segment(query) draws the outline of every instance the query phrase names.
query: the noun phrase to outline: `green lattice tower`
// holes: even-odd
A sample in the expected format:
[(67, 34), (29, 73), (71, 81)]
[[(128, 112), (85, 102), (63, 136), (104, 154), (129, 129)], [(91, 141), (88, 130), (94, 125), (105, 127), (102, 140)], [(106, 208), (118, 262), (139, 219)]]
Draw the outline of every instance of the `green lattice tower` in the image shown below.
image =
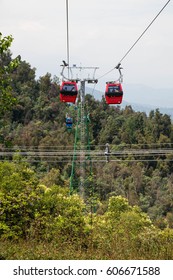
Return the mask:
[(90, 153), (90, 145), (89, 128), (89, 124), (90, 122), (88, 113), (85, 104), (85, 99), (84, 92), (85, 94), (84, 86), (84, 82), (81, 87), (80, 98), (81, 96), (80, 101), (78, 105), (78, 112), (77, 121), (75, 129), (75, 133), (74, 150), (73, 154), (72, 165), (70, 181), (70, 193), (73, 193), (75, 191), (79, 192), (80, 196), (84, 198), (85, 197), (86, 189), (86, 183), (88, 179), (88, 178), (92, 173), (92, 165)]
[(73, 155), (70, 182), (70, 191), (71, 195), (74, 191), (78, 191), (81, 197), (85, 197), (86, 190), (85, 185), (88, 178), (92, 173), (92, 165), (90, 153), (90, 146), (89, 127), (89, 123), (90, 123), (86, 106), (85, 105), (85, 86), (86, 82), (94, 84), (98, 82), (98, 80), (94, 78), (95, 73), (98, 67), (75, 67), (75, 69), (79, 69), (80, 71), (86, 69), (94, 71), (93, 78), (88, 78), (80, 81), (80, 88), (78, 104), (78, 113), (76, 126), (75, 131), (74, 151)]
[(70, 191), (71, 195), (74, 191), (78, 191), (82, 198), (83, 197), (85, 196), (85, 186), (87, 178), (92, 174), (92, 165), (90, 153), (90, 147), (89, 126), (90, 122), (89, 118), (88, 113), (86, 110), (84, 103), (80, 103), (78, 107), (77, 124), (76, 122), (75, 133), (74, 149), (73, 154), (72, 165), (70, 181)]

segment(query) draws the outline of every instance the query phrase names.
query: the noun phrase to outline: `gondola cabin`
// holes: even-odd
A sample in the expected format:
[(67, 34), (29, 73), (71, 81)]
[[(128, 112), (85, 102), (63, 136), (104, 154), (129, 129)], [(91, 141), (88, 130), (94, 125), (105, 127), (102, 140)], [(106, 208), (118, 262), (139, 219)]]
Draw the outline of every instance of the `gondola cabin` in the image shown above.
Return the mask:
[(78, 92), (77, 83), (72, 81), (63, 81), (60, 87), (60, 101), (63, 102), (75, 103), (77, 96)]
[(70, 117), (66, 117), (66, 127), (68, 130), (72, 129), (73, 121), (74, 120)]
[(105, 99), (107, 104), (121, 104), (122, 102), (123, 95), (123, 91), (121, 83), (119, 83), (107, 82), (106, 85), (105, 95)]

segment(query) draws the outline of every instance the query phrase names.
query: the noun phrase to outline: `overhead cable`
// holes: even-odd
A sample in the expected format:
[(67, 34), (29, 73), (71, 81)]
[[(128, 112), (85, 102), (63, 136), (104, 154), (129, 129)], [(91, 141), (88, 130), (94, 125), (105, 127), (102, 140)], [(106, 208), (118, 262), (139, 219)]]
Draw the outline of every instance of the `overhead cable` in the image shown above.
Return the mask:
[(119, 63), (121, 63), (131, 51), (138, 42), (143, 36), (151, 26), (158, 17), (166, 7), (169, 3), (171, 0), (167, 1), (167, 2), (159, 12), (154, 18), (144, 31), (142, 33), (135, 42), (126, 53), (122, 58)]
[[(68, 9), (69, 11), (68, 6), (69, 6), (68, 4), (68, 0), (66, 0), (66, 28), (67, 42), (67, 63), (69, 67), (70, 62), (70, 54), (69, 39), (69, 14)], [(68, 69), (68, 79), (69, 77), (69, 68)]]
[(97, 79), (100, 79), (107, 75), (114, 70), (117, 69), (117, 66), (122, 63), (122, 62), (127, 56), (139, 41), (144, 35), (154, 22), (159, 16), (169, 3), (172, 0), (169, 0), (162, 8), (159, 12), (154, 18), (144, 31), (142, 33), (134, 43), (125, 54), (121, 59), (117, 65), (109, 71), (104, 74)]

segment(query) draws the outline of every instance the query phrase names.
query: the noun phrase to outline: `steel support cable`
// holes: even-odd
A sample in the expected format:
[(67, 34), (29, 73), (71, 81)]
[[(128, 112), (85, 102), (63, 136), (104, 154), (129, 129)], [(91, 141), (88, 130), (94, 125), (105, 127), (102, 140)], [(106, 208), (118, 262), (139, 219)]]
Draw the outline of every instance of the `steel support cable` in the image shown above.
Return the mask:
[[(64, 145), (52, 146), (45, 146), (47, 145), (39, 147), (37, 146), (14, 146), (9, 148), (5, 147), (2, 146), (0, 149), (1, 152), (6, 151), (12, 151), (16, 152), (23, 151), (29, 151), (27, 152), (33, 151), (42, 152), (46, 151), (53, 152), (64, 152), (62, 151), (68, 152), (73, 151), (74, 145), (62, 146)], [(129, 148), (133, 147), (133, 145), (136, 147), (136, 146), (140, 147), (141, 146), (155, 146), (152, 149), (156, 149), (160, 148), (160, 149), (173, 150), (173, 142), (168, 142), (170, 143), (148, 143), (136, 144), (126, 144), (123, 146), (124, 150), (129, 147)], [(90, 148), (94, 149), (96, 152), (99, 147), (105, 147), (105, 145), (90, 145)], [(166, 146), (166, 148), (160, 147), (161, 146)], [(145, 148), (140, 148), (143, 150), (145, 150)], [(111, 144), (110, 147), (115, 145)], [(147, 150), (151, 150), (149, 147)], [(167, 146), (171, 146), (172, 147), (167, 147)], [(137, 150), (139, 149), (134, 149)], [(134, 150), (133, 148), (132, 150)]]
[(70, 54), (69, 39), (69, 9), (68, 0), (66, 0), (66, 31), (67, 39), (66, 37), (67, 41), (67, 56), (68, 72), (68, 78), (69, 80), (69, 76), (70, 68), (69, 70), (70, 58)]
[[(68, 153), (27, 153), (19, 152), (18, 154), (24, 157), (30, 157), (28, 158), (35, 157), (45, 158), (47, 157), (56, 158), (60, 157), (69, 158), (73, 158), (74, 153), (75, 155), (75, 159), (80, 157), (81, 156), (81, 152), (79, 151), (75, 151), (75, 154), (74, 152)], [(141, 157), (158, 156), (162, 156), (173, 155), (173, 151), (166, 152), (162, 151), (158, 152), (154, 151), (148, 152), (132, 152), (126, 151), (128, 152), (122, 152), (110, 153), (110, 156), (113, 157), (119, 157), (130, 156)], [(89, 156), (92, 158), (100, 157), (105, 156), (104, 151), (100, 151), (96, 153), (89, 151)], [(15, 155), (17, 153), (9, 152), (0, 153), (0, 157), (11, 157)], [(88, 155), (87, 151), (82, 151), (82, 154), (85, 153)]]
[[(4, 148), (0, 149), (0, 153), (4, 153), (8, 152), (17, 153), (23, 152), (30, 153), (64, 153), (68, 154), (73, 151), (74, 146), (69, 146), (72, 148), (70, 149), (61, 149), (49, 149), (47, 146), (47, 149), (31, 149), (33, 148), (28, 146), (28, 148), (23, 147), (17, 148), (19, 149), (11, 148)], [(152, 151), (156, 152), (161, 151), (168, 152), (172, 151), (173, 153), (173, 148), (171, 147), (160, 147), (160, 144), (159, 145), (155, 144), (150, 144), (152, 147), (152, 145), (155, 147), (143, 148), (139, 148), (127, 147), (131, 145), (129, 145), (125, 146), (122, 150), (121, 146), (119, 149), (111, 149), (112, 154), (113, 153), (117, 153), (122, 152), (120, 153), (127, 152), (154, 152)], [(96, 149), (91, 149), (92, 154), (93, 153), (97, 153), (105, 150), (98, 148), (101, 147), (105, 147), (105, 145), (91, 145), (89, 146)], [(162, 145), (173, 145), (173, 143), (163, 143)], [(87, 151), (88, 147), (88, 145), (85, 145), (84, 150)], [(143, 144), (133, 144), (136, 146), (145, 145)]]
[(108, 71), (104, 74), (102, 76), (98, 77), (98, 81), (99, 80), (104, 77), (108, 75), (110, 73), (115, 70), (116, 67), (112, 68), (112, 69)]
[[(121, 59), (117, 65), (122, 63), (122, 62), (132, 50), (135, 46), (140, 40), (148, 30), (154, 22), (159, 16), (163, 11), (169, 3), (172, 0), (169, 0), (162, 8), (159, 12), (154, 18), (144, 31), (142, 33), (134, 43), (125, 54)], [(117, 66), (116, 66), (109, 71), (104, 74), (97, 79), (100, 79), (107, 75), (117, 68)]]
[[(156, 159), (110, 159), (109, 163), (110, 162), (173, 162), (173, 159), (160, 159), (154, 158)], [(59, 160), (53, 159), (55, 160), (51, 159), (53, 160), (48, 159), (50, 160), (42, 160), (41, 162), (54, 163), (68, 163), (72, 161), (66, 160)], [(22, 162), (36, 163), (40, 163), (40, 161), (41, 160), (34, 160), (26, 158), (22, 160), (24, 161)], [(92, 163), (104, 163), (105, 165), (105, 159), (96, 159), (92, 160)], [(4, 160), (0, 159), (0, 162), (14, 161), (15, 163), (15, 160), (11, 159), (7, 160), (7, 159)], [(80, 163), (80, 160), (76, 160), (76, 163)]]
[[(33, 151), (35, 152), (31, 151), (0, 151), (0, 156), (9, 156), (13, 155), (18, 154), (25, 156), (73, 156), (74, 152), (74, 150), (72, 150), (70, 151)], [(173, 154), (173, 150), (172, 149), (152, 150), (148, 149), (150, 150), (129, 150), (115, 151), (111, 151), (110, 155), (116, 156), (120, 155), (128, 155), (126, 154), (133, 155), (151, 155), (155, 154), (157, 155), (162, 154), (164, 155), (169, 154)], [(94, 156), (99, 156), (104, 154), (104, 151), (102, 150), (89, 150), (91, 155)], [(80, 155), (81, 153), (81, 151), (75, 149), (75, 155)], [(88, 153), (88, 149), (81, 150), (86, 154)]]
[(154, 18), (144, 31), (142, 33), (139, 37), (131, 47), (126, 53), (120, 61), (119, 63), (121, 63), (131, 51), (143, 36), (148, 30), (154, 22), (159, 16), (169, 3), (171, 0), (167, 1), (167, 2), (159, 12)]

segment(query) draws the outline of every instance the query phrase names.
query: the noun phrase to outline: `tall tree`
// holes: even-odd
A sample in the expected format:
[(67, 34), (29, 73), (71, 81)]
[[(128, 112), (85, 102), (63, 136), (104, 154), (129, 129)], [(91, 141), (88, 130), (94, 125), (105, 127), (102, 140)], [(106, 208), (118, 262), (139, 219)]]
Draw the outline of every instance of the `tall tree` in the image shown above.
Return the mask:
[(11, 36), (2, 37), (2, 33), (0, 33), (0, 116), (1, 116), (8, 110), (10, 110), (16, 101), (16, 100), (13, 96), (12, 91), (10, 75), (14, 69), (18, 66), (20, 58), (18, 57), (12, 60), (9, 54), (10, 54), (9, 47), (10, 47), (13, 40), (12, 36), (10, 35)]

